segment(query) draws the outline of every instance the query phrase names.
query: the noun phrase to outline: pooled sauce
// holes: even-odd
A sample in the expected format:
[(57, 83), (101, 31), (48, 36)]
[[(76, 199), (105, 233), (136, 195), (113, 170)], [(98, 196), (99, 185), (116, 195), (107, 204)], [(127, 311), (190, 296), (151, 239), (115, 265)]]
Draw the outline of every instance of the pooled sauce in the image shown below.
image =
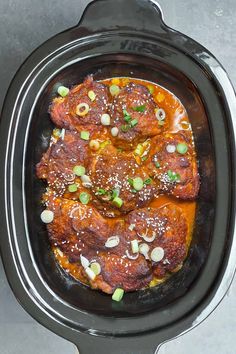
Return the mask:
[[(91, 186), (80, 186), (80, 178), (74, 177), (72, 171), (68, 172), (67, 179), (69, 182), (69, 187), (60, 194), (53, 192), (52, 189), (56, 186), (49, 183), (49, 188), (44, 197), (45, 203), (49, 208), (51, 195), (53, 195), (53, 204), (58, 195), (63, 197), (65, 201), (69, 199), (78, 204), (74, 204), (77, 209), (80, 201), (83, 205), (92, 204), (93, 208), (92, 213), (96, 210), (100, 213), (105, 221), (108, 228), (119, 234), (119, 227), (116, 225), (123, 225), (123, 223), (131, 223), (128, 229), (131, 231), (120, 231), (121, 234), (125, 232), (125, 236), (129, 232), (134, 234), (134, 231), (136, 231), (136, 235), (128, 237), (127, 243), (133, 247), (132, 240), (136, 242), (136, 239), (140, 234), (138, 229), (137, 231), (133, 225), (140, 225), (137, 227), (143, 227), (145, 221), (146, 228), (147, 232), (146, 237), (153, 226), (152, 235), (157, 234), (152, 247), (152, 242), (148, 241), (146, 244), (153, 250), (150, 250), (145, 262), (154, 266), (152, 275), (146, 275), (142, 278), (150, 279), (142, 284), (128, 285), (122, 286), (122, 280), (117, 280), (117, 284), (113, 284), (109, 279), (110, 270), (103, 270), (103, 268), (107, 268), (106, 259), (109, 259), (110, 253), (113, 258), (112, 254), (114, 248), (109, 248), (108, 254), (108, 258), (105, 251), (98, 251), (94, 253), (96, 257), (94, 255), (90, 257), (90, 251), (85, 246), (83, 241), (81, 241), (85, 250), (80, 249), (81, 255), (84, 251), (91, 259), (93, 259), (101, 265), (102, 271), (93, 279), (89, 278), (87, 273), (85, 272), (86, 268), (81, 265), (80, 259), (71, 261), (70, 257), (68, 255), (67, 249), (63, 249), (63, 243), (70, 243), (65, 239), (63, 242), (56, 240), (51, 236), (51, 243), (54, 254), (60, 266), (75, 279), (96, 289), (100, 289), (108, 293), (114, 292), (114, 289), (118, 287), (126, 287), (128, 291), (144, 288), (147, 286), (155, 286), (164, 281), (173, 273), (179, 270), (182, 266), (184, 259), (186, 258), (191, 241), (195, 218), (196, 202), (195, 200), (198, 192), (199, 183), (196, 162), (196, 157), (191, 126), (186, 110), (178, 98), (176, 97), (170, 92), (157, 84), (143, 80), (130, 78), (115, 78), (103, 80), (98, 82), (105, 85), (109, 88), (113, 85), (118, 86), (121, 91), (131, 83), (137, 85), (141, 85), (147, 88), (151, 95), (156, 105), (155, 113), (159, 110), (160, 114), (165, 113), (164, 120), (162, 116), (157, 123), (155, 121), (155, 129), (160, 129), (161, 131), (152, 136), (146, 135), (138, 132), (136, 136), (133, 132), (138, 124), (142, 124), (142, 122), (132, 117), (132, 112), (127, 112), (127, 108), (125, 104), (122, 105), (124, 117), (124, 124), (119, 125), (119, 119), (115, 117), (113, 123), (106, 122), (101, 128), (91, 128), (90, 134), (93, 140), (97, 141), (100, 145), (100, 150), (96, 151), (96, 148), (92, 154), (92, 159), (95, 161), (86, 167), (89, 171), (88, 173), (90, 182), (96, 184), (98, 182), (101, 175), (96, 176), (95, 172), (97, 172), (98, 167), (96, 166), (94, 174), (89, 169), (93, 168), (95, 163), (100, 159), (100, 153), (103, 157), (103, 149), (111, 149), (111, 155), (114, 148), (115, 154), (120, 152), (118, 159), (125, 160), (125, 156), (133, 153), (132, 157), (135, 171), (139, 171), (143, 170), (144, 175), (149, 173), (150, 178), (147, 179), (141, 178), (141, 188), (138, 183), (136, 187), (134, 182), (140, 183), (140, 176), (138, 182), (137, 178), (129, 178), (129, 182), (133, 189), (131, 191), (137, 198), (136, 204), (132, 205), (129, 207), (124, 198), (120, 198), (121, 194), (116, 195), (112, 197), (104, 188), (96, 187), (99, 194), (90, 190)], [(174, 224), (176, 221), (176, 232), (185, 233), (184, 247), (182, 243), (175, 250), (172, 246), (168, 244), (168, 237), (175, 237), (173, 236)], [(135, 256), (138, 250), (129, 256), (127, 261), (127, 251), (121, 247), (120, 255), (118, 250), (114, 257), (118, 257), (114, 264), (117, 265), (119, 259), (121, 263), (126, 261), (135, 263), (136, 261)], [(146, 216), (146, 212), (155, 214), (155, 210), (157, 210), (160, 230), (156, 231), (152, 224), (149, 231), (148, 227), (149, 220), (155, 220), (153, 214)], [(135, 104), (134, 109), (136, 116), (145, 114), (146, 106), (142, 103), (140, 106), (139, 101), (134, 100)], [(81, 201), (81, 194), (88, 192), (94, 196), (86, 203)], [(157, 239), (163, 237), (162, 223), (166, 229), (164, 233), (168, 234), (167, 229), (171, 230), (170, 236), (167, 235), (163, 241), (162, 240), (159, 246)], [(119, 134), (116, 141), (116, 134), (110, 136), (110, 129), (116, 127), (116, 122), (118, 122)], [(55, 144), (59, 138), (58, 132), (54, 130), (51, 141), (51, 145)], [(157, 171), (152, 171), (152, 164), (154, 164), (153, 170), (158, 166), (160, 161), (160, 170), (162, 170), (162, 164), (167, 166), (165, 171), (161, 173)], [(92, 102), (96, 99), (96, 96), (92, 90), (89, 91), (89, 96)], [(190, 173), (197, 175), (196, 182), (190, 183), (192, 176), (188, 177)], [(88, 231), (79, 231), (77, 224), (74, 227), (77, 232), (78, 237)], [(79, 125), (76, 129), (81, 133), (87, 130), (86, 126), (82, 127)], [(71, 93), (80, 91), (81, 85), (71, 89)], [(48, 180), (48, 174), (44, 173), (38, 174), (40, 178), (44, 178)], [(114, 101), (112, 108), (115, 115), (118, 103)], [(137, 153), (137, 149), (140, 143), (143, 150), (141, 154)], [(49, 159), (47, 162), (43, 161), (44, 167), (49, 165), (53, 161)], [(174, 164), (180, 169), (181, 173), (177, 173), (173, 168)], [(58, 231), (52, 230), (53, 226), (49, 226), (49, 235)], [(141, 234), (138, 245), (142, 242), (145, 243), (145, 236), (142, 240), (143, 234)], [(176, 160), (171, 160), (173, 156), (177, 156), (176, 147), (178, 147), (179, 154), (176, 158)], [(83, 109), (86, 109), (86, 103), (79, 112), (79, 114), (83, 115)], [(152, 185), (157, 183), (157, 190), (152, 191)], [(164, 157), (169, 154), (171, 155), (171, 159), (166, 161)], [(78, 251), (78, 244), (74, 245), (73, 242), (73, 250)], [(66, 117), (70, 114), (68, 106), (66, 106)], [(63, 102), (60, 98), (55, 100), (55, 104)], [(91, 138), (85, 137), (83, 143), (91, 140)], [(169, 221), (168, 217), (173, 214), (174, 220)], [(168, 268), (168, 264), (171, 264), (172, 261), (171, 256), (173, 259), (173, 267)], [(118, 170), (122, 168), (115, 165), (112, 171), (116, 169)], [(188, 154), (183, 150), (188, 144)], [(181, 185), (181, 177), (187, 181)], [(189, 172), (191, 162), (194, 166), (191, 171)], [(132, 93), (132, 88), (127, 90), (127, 96), (130, 92)], [(67, 205), (67, 202), (62, 202), (61, 210), (63, 210), (63, 204)], [(141, 193), (147, 187), (146, 195)], [(93, 226), (89, 225), (92, 231), (90, 232), (95, 232)], [(118, 279), (123, 271), (119, 269)], [(161, 258), (160, 252), (167, 253)], [(57, 178), (56, 183), (57, 188), (60, 184)], [(192, 192), (191, 188), (194, 183), (196, 184)], [(113, 269), (114, 273), (116, 272), (116, 265)], [(157, 152), (155, 155), (155, 147), (157, 146)], [(137, 265), (137, 269), (144, 266)], [(127, 184), (126, 188), (129, 189), (131, 187)], [(138, 221), (141, 216), (144, 220)], [(137, 97), (142, 94), (137, 92)], [(51, 209), (56, 210), (55, 205)], [(137, 215), (133, 212), (137, 209)], [(143, 256), (139, 254), (138, 259)], [(166, 254), (170, 255), (168, 260)], [(160, 262), (162, 262), (162, 266), (159, 267)], [(162, 144), (159, 148), (157, 144)], [(129, 248), (128, 256), (131, 252)], [(90, 265), (94, 261), (90, 260)], [(129, 267), (128, 262), (125, 267)], [(71, 101), (75, 99), (72, 96)], [(130, 140), (126, 139), (128, 135)], [(105, 158), (102, 164), (105, 164)], [(122, 239), (118, 241), (123, 243)], [(148, 268), (145, 272), (148, 274)], [(68, 121), (72, 124), (72, 120)], [(141, 214), (138, 212), (140, 208)], [(156, 250), (156, 254), (152, 251)], [(159, 256), (161, 260), (157, 260)], [(108, 201), (105, 198), (107, 195)], [(151, 126), (146, 129), (151, 128), (153, 127)], [(77, 186), (74, 185), (76, 181)], [(179, 256), (180, 261), (177, 260)], [(164, 140), (160, 143), (161, 139)], [(79, 184), (78, 190), (76, 189)], [(134, 220), (134, 224), (131, 221)], [(167, 248), (165, 250), (165, 244)], [(121, 137), (120, 134), (122, 129)], [(183, 174), (181, 174), (183, 169)], [(193, 176), (194, 181), (195, 176)], [(70, 182), (71, 177), (72, 182)], [(108, 180), (110, 184), (109, 177)], [(142, 215), (142, 210), (144, 210)], [(113, 234), (109, 236), (114, 236)]]

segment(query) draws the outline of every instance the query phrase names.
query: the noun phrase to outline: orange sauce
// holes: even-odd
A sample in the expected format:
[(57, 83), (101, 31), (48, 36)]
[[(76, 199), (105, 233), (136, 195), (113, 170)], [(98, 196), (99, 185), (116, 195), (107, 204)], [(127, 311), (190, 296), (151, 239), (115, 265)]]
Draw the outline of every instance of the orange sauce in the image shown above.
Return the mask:
[[(188, 130), (191, 134), (191, 127), (186, 110), (178, 98), (169, 91), (155, 83), (143, 80), (123, 77), (121, 78), (113, 78), (100, 81), (108, 86), (113, 84), (122, 87), (126, 86), (130, 82), (132, 82), (146, 86), (151, 92), (158, 107), (164, 109), (167, 115), (172, 118), (169, 123), (169, 132), (177, 132), (180, 130)], [(171, 203), (182, 209), (184, 215), (187, 221), (188, 230), (187, 237), (187, 247), (189, 248), (192, 238), (192, 234), (195, 220), (196, 202), (194, 201), (185, 201), (166, 195), (160, 195), (147, 206), (158, 208)], [(83, 283), (88, 284), (86, 278), (83, 273), (83, 267), (78, 263), (69, 263), (68, 259), (61, 251), (54, 247), (53, 251), (58, 262), (63, 269), (72, 276)], [(154, 286), (161, 283), (167, 279), (167, 277), (163, 279), (153, 279), (149, 286)], [(181, 265), (176, 270), (176, 271), (180, 269)]]

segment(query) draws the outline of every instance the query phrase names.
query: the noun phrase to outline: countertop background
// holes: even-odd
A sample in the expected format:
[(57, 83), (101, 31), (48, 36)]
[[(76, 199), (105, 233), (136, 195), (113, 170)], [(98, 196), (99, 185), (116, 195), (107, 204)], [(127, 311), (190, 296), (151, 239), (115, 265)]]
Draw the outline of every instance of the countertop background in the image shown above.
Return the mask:
[[(79, 21), (83, 8), (91, 1), (87, 0), (0, 0), (0, 107), (1, 107), (7, 88), (16, 70), (23, 61), (36, 47), (56, 33), (73, 26)], [(198, 41), (209, 49), (220, 61), (227, 71), (235, 87), (236, 83), (236, 0), (158, 0), (163, 10), (165, 21), (168, 25), (184, 33)], [(7, 282), (0, 259), (0, 354), (76, 354), (76, 349), (72, 344), (60, 338), (44, 328), (35, 321), (23, 310), (14, 297)], [(235, 354), (236, 304), (235, 298), (236, 292), (236, 280), (234, 280), (233, 285), (223, 301), (212, 315), (201, 325), (186, 335), (164, 345), (158, 354), (198, 354), (203, 352), (207, 354)]]

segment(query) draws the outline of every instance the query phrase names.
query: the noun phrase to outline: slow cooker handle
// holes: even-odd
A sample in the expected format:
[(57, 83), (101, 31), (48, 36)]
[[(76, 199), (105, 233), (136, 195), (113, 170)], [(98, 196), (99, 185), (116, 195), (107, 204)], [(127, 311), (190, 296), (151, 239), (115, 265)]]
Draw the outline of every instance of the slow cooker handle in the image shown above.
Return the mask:
[(124, 337), (120, 338), (116, 337), (104, 337), (96, 336), (85, 334), (81, 334), (78, 338), (76, 345), (78, 350), (78, 354), (90, 354), (94, 353), (99, 354), (158, 354), (161, 344), (158, 344), (158, 335), (148, 334), (144, 336)]
[[(117, 337), (117, 336), (112, 337), (108, 336), (100, 336), (95, 333), (97, 331), (91, 330), (74, 337), (73, 341), (77, 348), (79, 354), (90, 354), (94, 353), (99, 354), (158, 354), (161, 347), (171, 340), (173, 336), (172, 332), (168, 330), (165, 330), (158, 333), (151, 332), (130, 337), (130, 336)], [(111, 321), (111, 329), (112, 327), (112, 319)], [(92, 332), (89, 335), (88, 332)]]
[(159, 4), (154, 0), (95, 0), (89, 4), (85, 10), (77, 28), (87, 34), (96, 33), (112, 30), (122, 31), (122, 29), (129, 29), (142, 32), (142, 34), (146, 32), (154, 34), (166, 33), (166, 26), (163, 21), (162, 11)]

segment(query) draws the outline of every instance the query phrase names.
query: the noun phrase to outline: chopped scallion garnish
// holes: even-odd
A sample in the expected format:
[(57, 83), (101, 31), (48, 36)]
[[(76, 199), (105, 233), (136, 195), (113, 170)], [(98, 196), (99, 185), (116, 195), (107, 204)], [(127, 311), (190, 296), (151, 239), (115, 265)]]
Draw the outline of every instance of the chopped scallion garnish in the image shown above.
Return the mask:
[(112, 300), (116, 301), (118, 302), (122, 300), (124, 294), (124, 290), (120, 288), (117, 288), (113, 294), (112, 296)]
[(96, 99), (96, 95), (94, 91), (93, 92), (92, 90), (88, 92), (88, 96), (92, 102), (93, 101)]
[(146, 108), (146, 105), (139, 105), (141, 106), (132, 107), (133, 110), (139, 112), (143, 112), (141, 113), (145, 112)]
[(160, 163), (159, 162), (155, 162), (155, 164), (156, 168), (160, 168)]
[(126, 125), (122, 125), (121, 128), (122, 132), (128, 132), (129, 128), (130, 129), (129, 125), (125, 124)]
[(131, 120), (132, 118), (128, 112), (126, 111), (128, 110), (123, 110), (124, 118), (125, 121), (127, 122)]
[(63, 86), (59, 86), (57, 90), (58, 94), (62, 97), (64, 97), (68, 95), (69, 91), (69, 89), (67, 87)]
[(143, 188), (144, 184), (144, 183), (142, 179), (143, 178), (137, 177), (133, 179), (133, 188), (137, 191), (139, 191)]
[(119, 86), (115, 85), (111, 85), (109, 90), (110, 90), (111, 95), (113, 96), (117, 96), (119, 94), (120, 90)]
[(152, 183), (152, 179), (150, 178), (146, 178), (148, 179), (144, 180), (144, 184), (147, 185), (151, 184)]
[(188, 150), (188, 146), (184, 143), (179, 143), (176, 148), (176, 149), (178, 152), (178, 153), (182, 154), (186, 154)]
[(121, 198), (117, 197), (116, 196), (113, 200), (113, 204), (117, 207), (120, 208), (123, 204), (123, 200)]
[(133, 119), (130, 123), (131, 127), (135, 127), (138, 123), (138, 120), (137, 119)]
[(90, 133), (87, 131), (81, 131), (80, 135), (81, 139), (88, 141), (90, 137)]
[(96, 194), (99, 195), (104, 195), (108, 192), (104, 189), (101, 188), (97, 190)]
[(115, 198), (119, 197), (120, 191), (119, 189), (114, 189), (112, 192), (111, 198), (114, 200)]
[(73, 193), (77, 191), (77, 189), (78, 189), (76, 184), (71, 184), (73, 185), (69, 185), (68, 190), (70, 193)]
[(169, 178), (170, 182), (176, 182), (180, 181), (180, 175), (177, 173), (173, 171), (169, 170), (168, 170), (167, 174)]
[(90, 199), (90, 195), (88, 193), (84, 192), (82, 192), (81, 194), (80, 192), (79, 198), (80, 202), (85, 205), (88, 204), (88, 203)]
[(131, 243), (132, 252), (134, 253), (138, 253), (139, 251), (139, 245), (137, 240), (132, 240)]
[(128, 179), (128, 183), (132, 186), (133, 186), (133, 179), (129, 178)]
[(75, 166), (73, 169), (73, 173), (77, 176), (81, 177), (81, 176), (85, 175), (86, 171), (84, 166)]

